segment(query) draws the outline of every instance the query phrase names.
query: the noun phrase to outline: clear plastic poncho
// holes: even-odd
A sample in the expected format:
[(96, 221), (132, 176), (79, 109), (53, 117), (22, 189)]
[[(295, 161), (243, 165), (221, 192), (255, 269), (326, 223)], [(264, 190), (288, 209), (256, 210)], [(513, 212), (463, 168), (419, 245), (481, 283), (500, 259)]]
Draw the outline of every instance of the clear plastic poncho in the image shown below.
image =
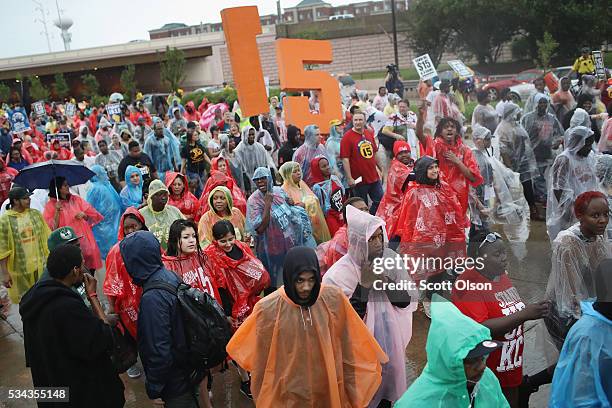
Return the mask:
[(312, 227), (308, 215), (304, 209), (298, 206), (288, 206), (286, 193), (279, 187), (274, 186), (269, 168), (261, 167), (254, 171), (252, 180), (265, 177), (268, 181), (268, 191), (274, 195), (270, 212), (270, 220), (265, 232), (258, 233), (257, 229), (262, 223), (265, 204), (265, 195), (258, 189), (250, 196), (247, 202), (246, 229), (255, 239), (255, 252), (270, 274), (271, 286), (278, 287), (282, 285), (282, 270), (285, 256), (289, 249), (295, 246), (316, 246), (312, 234)]
[[(600, 184), (600, 188), (602, 192), (607, 195), (607, 198), (609, 206), (612, 210), (612, 155), (604, 154), (597, 156), (595, 170), (597, 178)], [(607, 228), (606, 237), (609, 242), (612, 242), (612, 217), (611, 217)]]
[[(547, 228), (550, 240), (553, 241), (560, 231), (569, 227), (577, 221), (573, 211), (573, 206), (576, 198), (581, 194), (587, 191), (599, 191), (599, 184), (595, 175), (595, 160), (593, 151), (586, 157), (578, 156), (578, 151), (584, 147), (586, 139), (593, 134), (590, 128), (579, 126), (567, 130), (564, 137), (567, 141), (564, 150), (555, 160), (551, 169), (548, 190), (546, 221)], [(561, 191), (560, 200), (556, 198), (555, 191)]]
[[(242, 170), (246, 175), (251, 180), (255, 171), (258, 167), (268, 167), (277, 168), (263, 145), (255, 140), (253, 144), (248, 144), (248, 134), (251, 129), (255, 130), (255, 128), (249, 125), (244, 128), (242, 132), (242, 137), (241, 141), (236, 148), (234, 152), (242, 167)], [(256, 187), (252, 187), (253, 190)]]
[[(557, 119), (553, 114), (546, 112), (540, 116), (537, 109), (526, 114), (521, 121), (522, 125), (528, 134), (532, 145), (536, 160), (538, 164), (552, 164), (554, 159), (553, 146), (563, 137), (563, 128)], [(545, 99), (548, 103), (550, 107), (550, 100), (545, 94), (537, 94), (534, 98), (535, 106), (538, 106), (540, 100)]]
[(303, 144), (293, 153), (293, 161), (299, 163), (301, 167), (304, 181), (310, 188), (313, 184), (311, 177), (310, 164), (312, 159), (319, 156), (323, 156), (329, 160), (328, 153), (324, 146), (317, 141), (316, 132), (318, 128), (313, 125), (305, 126), (304, 133), (305, 139)]
[(168, 190), (161, 180), (153, 180), (149, 187), (149, 195), (147, 201), (147, 206), (141, 209), (140, 212), (144, 218), (148, 229), (153, 233), (160, 243), (161, 246), (164, 251), (167, 249), (167, 245), (170, 226), (176, 220), (185, 218), (181, 212), (175, 207), (167, 203), (163, 210), (158, 212), (153, 209), (152, 198), (157, 193), (164, 192), (168, 193)]
[[(382, 382), (369, 407), (377, 407), (382, 398), (391, 401), (398, 400), (406, 388), (406, 348), (412, 336), (412, 314), (416, 310), (418, 302), (418, 292), (410, 291), (411, 303), (405, 308), (394, 307), (389, 300), (385, 291), (373, 289), (369, 291), (365, 320), (366, 325), (389, 358), (389, 362), (383, 366), (382, 375)], [(323, 279), (323, 283), (339, 287), (350, 299), (361, 280), (362, 268), (368, 263), (368, 240), (379, 228), (383, 229), (385, 247), (387, 243), (384, 220), (358, 210), (350, 205), (346, 210), (347, 216), (349, 246), (347, 254), (338, 261), (328, 270)], [(411, 281), (406, 269), (400, 268), (385, 269), (383, 275), (395, 283)], [(397, 254), (389, 248), (384, 248), (383, 258), (396, 258)]]
[(570, 324), (581, 316), (580, 306), (579, 302), (595, 296), (593, 277), (594, 272), (602, 260), (612, 256), (609, 244), (604, 240), (602, 236), (598, 236), (594, 239), (588, 239), (582, 234), (579, 222), (560, 232), (552, 243), (552, 267), (546, 290), (546, 298), (552, 302), (552, 310), (550, 316), (545, 320), (549, 333), (557, 347), (561, 346)]
[(494, 137), (499, 140), (500, 155), (504, 163), (513, 171), (520, 174), (520, 181), (523, 182), (531, 180), (538, 174), (537, 164), (529, 136), (523, 127), (518, 121), (518, 117), (521, 112), (520, 107), (513, 103), (509, 103), (504, 106), (502, 119), (494, 133)]
[(120, 197), (110, 183), (105, 169), (99, 165), (94, 165), (91, 169), (96, 175), (91, 178), (91, 187), (88, 192), (86, 200), (103, 216), (102, 220), (92, 228), (95, 239), (99, 249), (102, 261), (104, 261), (111, 247), (117, 242), (118, 230), (122, 213), (122, 206)]
[(180, 155), (176, 155), (179, 151), (179, 142), (169, 129), (164, 128), (163, 138), (159, 139), (153, 135), (146, 140), (143, 149), (144, 153), (149, 156), (153, 163), (161, 180), (164, 181), (166, 172), (175, 170), (175, 164), (178, 166), (181, 162)]
[[(484, 180), (482, 184), (476, 187), (471, 186), (472, 192), (470, 199), (471, 223), (482, 226), (489, 224), (507, 224), (518, 225), (526, 219), (527, 205), (520, 180), (520, 175), (507, 168), (497, 158), (490, 156), (485, 149), (474, 148), (473, 152)], [(476, 125), (473, 131), (474, 139), (488, 137), (489, 129)], [(484, 207), (483, 210), (476, 200)]]
[(348, 186), (346, 183), (342, 160), (339, 156), (340, 154), (340, 145), (343, 135), (337, 131), (336, 126), (332, 126), (330, 129), (330, 133), (325, 145), (326, 152), (326, 156), (332, 169), (334, 174), (338, 175), (344, 186), (346, 189)]

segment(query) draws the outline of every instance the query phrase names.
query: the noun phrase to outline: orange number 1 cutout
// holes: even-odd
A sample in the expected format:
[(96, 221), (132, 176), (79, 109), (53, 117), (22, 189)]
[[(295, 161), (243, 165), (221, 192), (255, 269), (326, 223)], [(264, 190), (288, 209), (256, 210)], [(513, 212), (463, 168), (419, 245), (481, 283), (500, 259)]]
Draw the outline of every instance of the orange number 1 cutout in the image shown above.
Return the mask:
[(269, 111), (263, 74), (256, 40), (256, 36), (262, 33), (257, 6), (249, 6), (247, 7), (238, 7), (221, 10), (222, 23), (234, 79), (236, 85), (240, 107), (244, 116), (252, 116)]

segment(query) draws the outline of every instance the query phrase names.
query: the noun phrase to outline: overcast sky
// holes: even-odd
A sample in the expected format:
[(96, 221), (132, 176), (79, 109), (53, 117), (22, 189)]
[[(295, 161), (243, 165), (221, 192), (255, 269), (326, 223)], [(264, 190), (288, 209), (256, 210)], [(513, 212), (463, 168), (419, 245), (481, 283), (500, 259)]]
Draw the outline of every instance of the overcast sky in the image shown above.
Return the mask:
[[(76, 49), (123, 43), (133, 40), (149, 40), (148, 30), (159, 28), (167, 23), (176, 22), (190, 25), (209, 22), (221, 22), (220, 11), (224, 8), (257, 4), (260, 15), (276, 13), (276, 0), (149, 0), (143, 1), (109, 0), (88, 1), (78, 0), (57, 0), (64, 16), (72, 19), (74, 23), (70, 30), (72, 37), (71, 49)], [(0, 26), (0, 37), (6, 40), (0, 48), (0, 58), (49, 53), (42, 23), (34, 20), (41, 20), (41, 14), (33, 0), (22, 0), (18, 2), (11, 2), (12, 7), (3, 7), (3, 20)], [(37, 0), (47, 12), (47, 27), (50, 37), (51, 50), (55, 52), (64, 50), (60, 30), (53, 25), (53, 21), (59, 18), (55, 0)], [(281, 0), (281, 8), (294, 7), (301, 0)], [(360, 0), (325, 0), (333, 5), (351, 4)]]

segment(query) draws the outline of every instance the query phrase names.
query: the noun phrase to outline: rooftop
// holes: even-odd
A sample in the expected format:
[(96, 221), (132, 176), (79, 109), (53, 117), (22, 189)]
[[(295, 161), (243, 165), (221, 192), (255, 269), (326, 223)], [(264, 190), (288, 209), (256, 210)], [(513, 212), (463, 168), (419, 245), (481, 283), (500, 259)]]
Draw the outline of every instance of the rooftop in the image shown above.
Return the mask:
[(323, 6), (331, 6), (330, 4), (325, 2), (321, 0), (303, 0), (294, 7), (299, 8), (300, 8), (316, 6), (318, 5)]

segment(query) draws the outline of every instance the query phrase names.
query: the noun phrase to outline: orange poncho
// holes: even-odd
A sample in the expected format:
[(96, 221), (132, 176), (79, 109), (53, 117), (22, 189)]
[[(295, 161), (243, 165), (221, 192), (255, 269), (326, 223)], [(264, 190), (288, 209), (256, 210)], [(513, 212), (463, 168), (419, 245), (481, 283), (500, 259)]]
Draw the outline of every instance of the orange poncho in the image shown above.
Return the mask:
[(306, 310), (290, 300), (282, 287), (256, 304), (253, 312), (236, 332), (227, 346), (228, 353), (239, 365), (252, 374), (251, 388), (257, 407), (314, 407), (338, 408), (345, 407), (365, 407), (373, 397), (381, 382), (381, 364), (389, 360), (340, 289), (322, 285), (316, 303)]

